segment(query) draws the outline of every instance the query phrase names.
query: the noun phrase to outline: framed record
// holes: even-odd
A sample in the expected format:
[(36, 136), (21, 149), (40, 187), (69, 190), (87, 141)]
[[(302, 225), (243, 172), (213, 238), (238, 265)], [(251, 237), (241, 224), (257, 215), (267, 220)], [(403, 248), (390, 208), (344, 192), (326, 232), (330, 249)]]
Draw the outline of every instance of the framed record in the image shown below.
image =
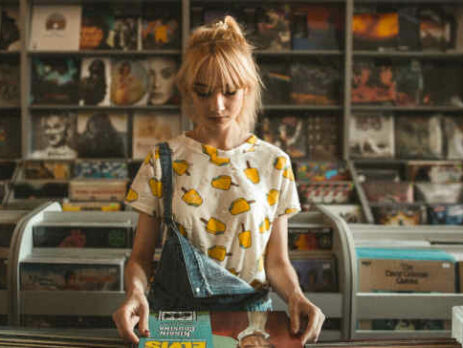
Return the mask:
[(82, 58), (79, 91), (79, 105), (87, 105), (110, 106), (111, 67), (111, 62), (109, 58), (98, 57), (98, 58)]
[(123, 59), (121, 60), (113, 60), (111, 67), (111, 84), (110, 95), (111, 103), (118, 106), (127, 105), (146, 105), (147, 101), (149, 82), (148, 75), (143, 61), (139, 60), (129, 60)]

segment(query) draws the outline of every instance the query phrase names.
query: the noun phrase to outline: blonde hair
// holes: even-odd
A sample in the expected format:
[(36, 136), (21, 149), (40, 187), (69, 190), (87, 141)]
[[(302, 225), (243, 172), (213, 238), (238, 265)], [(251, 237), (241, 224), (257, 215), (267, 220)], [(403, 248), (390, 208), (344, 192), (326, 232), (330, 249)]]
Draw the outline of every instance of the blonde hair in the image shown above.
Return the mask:
[[(183, 62), (176, 79), (177, 86), (183, 97), (188, 102), (195, 83), (199, 82), (211, 87), (220, 86), (224, 89), (246, 89), (242, 109), (237, 118), (237, 122), (244, 131), (253, 131), (258, 113), (262, 106), (261, 97), (262, 82), (259, 75), (257, 66), (253, 59), (252, 54), (253, 47), (247, 42), (239, 25), (233, 17), (227, 15), (223, 20), (210, 25), (198, 27), (190, 36)], [(194, 122), (194, 113), (190, 113), (190, 116)], [(187, 108), (187, 112), (193, 111)]]

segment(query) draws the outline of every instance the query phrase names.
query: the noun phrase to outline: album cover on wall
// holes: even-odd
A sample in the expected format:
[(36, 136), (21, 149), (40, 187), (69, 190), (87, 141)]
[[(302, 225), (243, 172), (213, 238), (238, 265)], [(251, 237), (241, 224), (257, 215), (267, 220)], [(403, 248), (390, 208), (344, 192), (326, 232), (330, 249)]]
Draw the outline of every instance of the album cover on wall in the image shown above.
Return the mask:
[(164, 57), (158, 56), (147, 59), (146, 64), (146, 70), (149, 76), (148, 105), (179, 104), (179, 94), (175, 85), (175, 78), (179, 65), (178, 61), (172, 57)]
[(276, 51), (289, 50), (291, 46), (290, 13), (290, 6), (286, 4), (284, 5), (271, 5), (259, 7), (256, 8), (256, 30), (255, 35), (251, 35), (249, 39), (258, 49), (263, 50)]
[(122, 6), (114, 9), (115, 20), (114, 21), (113, 30), (110, 34), (110, 45), (112, 49), (119, 50), (129, 51), (130, 50), (137, 50), (139, 46), (138, 42), (139, 38), (138, 32), (139, 28), (139, 22), (138, 18), (135, 14), (131, 14), (130, 9), (126, 6)]
[(287, 104), (289, 101), (289, 94), (291, 83), (291, 78), (289, 70), (287, 66), (284, 62), (276, 63), (265, 63), (265, 62), (259, 65), (259, 66), (264, 86), (263, 97), (263, 103), (267, 105), (278, 104)]
[(333, 232), (331, 227), (301, 227), (289, 226), (288, 231), (288, 249), (291, 251), (323, 250), (329, 250), (332, 248), (333, 240)]
[(420, 34), (421, 49), (426, 50), (444, 50), (451, 47), (453, 38), (452, 37), (453, 26), (454, 24), (451, 18), (442, 11), (437, 8), (421, 8), (419, 12)]
[(397, 12), (362, 12), (360, 13), (354, 13), (352, 21), (353, 41), (354, 49), (359, 50), (367, 50), (390, 49), (396, 48), (398, 45), (399, 27), (399, 17)]
[(96, 160), (86, 161), (79, 160), (74, 163), (74, 171), (73, 169), (74, 178), (78, 179), (81, 178), (90, 178), (113, 179), (125, 179), (128, 177), (128, 173), (127, 162), (117, 161)]
[(462, 107), (463, 103), (463, 82), (460, 77), (463, 72), (463, 67), (459, 62), (436, 60), (432, 61), (422, 61), (423, 83), (423, 89), (422, 104), (427, 105), (449, 105)]
[(304, 292), (337, 292), (337, 281), (335, 260), (334, 255), (332, 258), (322, 259), (311, 259), (307, 258), (303, 259), (291, 259), (291, 262), (298, 276), (299, 282), (301, 287)]
[(341, 134), (342, 130), (340, 124), (338, 115), (310, 115), (307, 119), (307, 144), (308, 156), (311, 160), (320, 161), (331, 161), (341, 159), (341, 142), (342, 136)]
[(314, 182), (310, 183), (298, 183), (297, 188), (303, 212), (304, 211), (308, 211), (313, 203), (332, 204), (342, 204), (351, 202), (353, 198), (353, 194), (354, 186), (352, 182)]
[(349, 150), (352, 157), (375, 158), (389, 158), (394, 157), (394, 119), (392, 115), (378, 114), (351, 114), (350, 121)]
[(420, 49), (420, 23), (418, 14), (419, 10), (416, 6), (402, 6), (397, 9), (398, 14), (399, 26), (398, 49), (402, 51), (404, 50), (415, 51)]
[(19, 63), (4, 61), (0, 63), (0, 106), (20, 106), (20, 72)]
[(374, 214), (375, 223), (384, 225), (405, 226), (418, 225), (426, 223), (426, 211), (425, 207), (420, 206), (404, 205), (390, 205), (392, 206), (372, 207), (373, 216)]
[(79, 39), (81, 23), (82, 9), (81, 5), (62, 5), (34, 5), (32, 8), (32, 16), (30, 36), (30, 50), (37, 50), (62, 51), (69, 50), (79, 50)]
[(64, 58), (58, 57), (50, 58), (34, 57), (32, 60), (31, 95), (31, 103), (36, 104), (77, 104), (79, 97), (79, 89), (80, 63), (75, 58), (69, 57)]
[(290, 98), (293, 103), (298, 104), (329, 105), (340, 104), (341, 84), (341, 78), (339, 66), (336, 62), (307, 61), (307, 59), (304, 64), (300, 63), (293, 63), (290, 68), (291, 80), (291, 87)]
[(427, 211), (428, 217), (428, 224), (435, 225), (463, 225), (463, 205), (459, 204), (453, 205), (433, 205), (429, 206)]
[(347, 166), (344, 162), (331, 162), (309, 161), (299, 161), (295, 163), (296, 167), (296, 178), (298, 182), (303, 181), (346, 181), (351, 180), (350, 172)]
[(123, 113), (116, 113), (104, 111), (98, 111), (94, 112), (83, 112), (79, 113), (77, 121), (77, 149), (79, 158), (104, 158), (127, 157), (127, 131), (128, 127), (127, 115)]
[(457, 116), (453, 117), (447, 115), (444, 119), (444, 127), (445, 135), (447, 150), (447, 159), (463, 159), (463, 121), (461, 117)]
[(423, 74), (421, 68), (421, 63), (417, 60), (411, 60), (412, 61), (404, 63), (402, 62), (394, 65), (394, 75), (397, 93), (395, 100), (395, 105), (406, 106), (415, 106), (421, 103), (423, 91)]
[(413, 119), (409, 116), (397, 116), (395, 119), (395, 128), (396, 152), (398, 157), (403, 158), (441, 158), (443, 153), (442, 129), (441, 124), (441, 118), (438, 114), (437, 116), (413, 116)]
[(0, 118), (0, 158), (17, 158), (21, 157), (21, 119), (20, 115), (13, 114), (9, 115), (2, 115)]
[(113, 44), (112, 37), (114, 33), (115, 18), (113, 10), (109, 7), (85, 5), (82, 11), (82, 17), (80, 31), (80, 43), (79, 45), (81, 50), (90, 50), (97, 49), (108, 50), (113, 48)]
[(0, 50), (15, 51), (20, 51), (20, 39), (19, 6), (7, 6), (2, 7), (1, 13), (0, 38)]
[(120, 60), (114, 59), (111, 63), (111, 86), (110, 93), (111, 103), (118, 106), (125, 105), (146, 105), (148, 92), (149, 81), (147, 72), (145, 66), (145, 62), (141, 60), (128, 60), (124, 59)]
[(306, 142), (305, 123), (303, 117), (289, 116), (280, 118), (274, 117), (264, 117), (261, 121), (261, 135), (264, 140), (273, 144), (279, 147), (293, 158), (306, 157)]
[(150, 114), (142, 113), (144, 114), (138, 113), (133, 118), (132, 157), (136, 159), (144, 159), (148, 153), (152, 150), (154, 144), (166, 141), (180, 134), (181, 128), (180, 115), (173, 113), (165, 113), (155, 112)]
[(31, 115), (32, 126), (31, 143), (31, 150), (30, 157), (36, 159), (72, 159), (77, 156), (76, 147), (76, 115), (71, 112), (42, 112)]
[(81, 64), (81, 70), (79, 89), (79, 105), (91, 105), (106, 106), (110, 105), (111, 68), (111, 62), (109, 58), (97, 57), (99, 58), (83, 58)]
[(67, 180), (71, 178), (71, 168), (72, 166), (70, 162), (54, 161), (28, 161), (24, 163), (24, 179), (39, 179), (41, 180), (46, 179)]
[(412, 203), (414, 200), (414, 187), (412, 183), (406, 182), (373, 181), (367, 181), (362, 184), (365, 194), (369, 202), (376, 203)]
[(143, 11), (143, 15), (141, 21), (141, 36), (142, 48), (143, 50), (156, 49), (179, 49), (181, 41), (180, 38), (181, 29), (180, 20), (180, 9), (176, 7), (162, 7), (156, 6), (155, 10), (147, 8)]
[(463, 165), (460, 163), (441, 163), (433, 161), (409, 161), (406, 170), (408, 181), (439, 183), (437, 184), (454, 183), (461, 182), (463, 178)]

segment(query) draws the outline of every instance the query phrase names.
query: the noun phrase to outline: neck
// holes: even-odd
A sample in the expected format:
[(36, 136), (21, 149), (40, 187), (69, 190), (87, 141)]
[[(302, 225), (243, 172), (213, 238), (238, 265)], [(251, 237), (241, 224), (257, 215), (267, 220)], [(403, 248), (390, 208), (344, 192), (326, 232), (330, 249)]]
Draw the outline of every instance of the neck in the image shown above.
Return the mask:
[(187, 133), (188, 136), (204, 144), (210, 145), (222, 150), (229, 150), (234, 148), (240, 145), (245, 141), (249, 134), (241, 129), (237, 124), (236, 124), (219, 131), (215, 129), (209, 129), (205, 127), (197, 126), (191, 131)]

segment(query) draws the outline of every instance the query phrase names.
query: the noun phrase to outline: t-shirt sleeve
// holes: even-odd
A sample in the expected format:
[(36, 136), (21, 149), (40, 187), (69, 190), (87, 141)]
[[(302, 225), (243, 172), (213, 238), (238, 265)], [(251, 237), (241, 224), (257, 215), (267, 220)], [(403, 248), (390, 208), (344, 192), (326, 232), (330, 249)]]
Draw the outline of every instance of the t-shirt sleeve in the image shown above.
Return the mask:
[(286, 165), (283, 169), (281, 173), (282, 177), (281, 180), (280, 189), (277, 208), (276, 211), (276, 217), (286, 215), (288, 218), (298, 213), (301, 209), (299, 198), (295, 181), (294, 173), (293, 172), (289, 157), (287, 157)]
[(154, 148), (146, 157), (139, 169), (129, 189), (124, 202), (137, 210), (145, 213), (149, 215), (158, 217), (162, 215), (161, 210), (162, 189), (159, 157), (157, 152), (157, 148)]

